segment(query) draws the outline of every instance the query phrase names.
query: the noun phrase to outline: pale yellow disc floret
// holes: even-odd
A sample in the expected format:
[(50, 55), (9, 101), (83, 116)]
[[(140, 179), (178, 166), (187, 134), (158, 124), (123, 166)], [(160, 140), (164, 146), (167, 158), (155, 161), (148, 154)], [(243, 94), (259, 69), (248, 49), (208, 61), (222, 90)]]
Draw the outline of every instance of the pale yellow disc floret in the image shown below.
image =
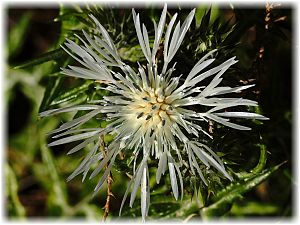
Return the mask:
[(132, 126), (138, 126), (142, 125), (145, 128), (149, 128), (158, 129), (164, 126), (166, 122), (171, 120), (172, 111), (173, 107), (172, 107), (171, 103), (168, 103), (164, 100), (166, 99), (164, 95), (162, 90), (159, 88), (155, 90), (151, 89), (138, 94), (133, 94), (134, 101), (128, 105), (128, 109), (133, 112), (127, 115), (128, 119), (133, 123)]

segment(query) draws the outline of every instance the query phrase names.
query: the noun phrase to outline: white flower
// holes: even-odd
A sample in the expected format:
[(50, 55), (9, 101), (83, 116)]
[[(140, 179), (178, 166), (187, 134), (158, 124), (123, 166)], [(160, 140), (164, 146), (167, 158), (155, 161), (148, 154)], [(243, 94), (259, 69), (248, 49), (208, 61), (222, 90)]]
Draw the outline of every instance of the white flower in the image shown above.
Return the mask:
[[(239, 98), (226, 98), (221, 96), (228, 93), (239, 92), (254, 85), (248, 85), (235, 88), (218, 86), (222, 80), (222, 76), (229, 67), (237, 62), (233, 57), (219, 65), (208, 70), (204, 70), (214, 62), (213, 54), (216, 50), (210, 52), (197, 62), (183, 81), (178, 77), (174, 77), (175, 64), (169, 69), (169, 64), (178, 50), (191, 23), (194, 16), (195, 10), (191, 11), (182, 25), (178, 22), (175, 27), (177, 13), (173, 16), (165, 32), (167, 8), (165, 4), (158, 26), (154, 22), (155, 34), (152, 50), (150, 46), (147, 30), (144, 23), (141, 28), (139, 15), (133, 9), (133, 17), (139, 43), (148, 63), (144, 66), (138, 64), (137, 71), (125, 64), (121, 59), (115, 46), (108, 33), (94, 16), (90, 16), (97, 26), (99, 36), (91, 37), (83, 30), (84, 39), (76, 35), (83, 44), (79, 45), (68, 39), (62, 48), (83, 66), (71, 66), (62, 69), (62, 73), (74, 77), (104, 81), (108, 84), (104, 89), (109, 90), (112, 94), (93, 104), (81, 105), (51, 110), (41, 113), (41, 116), (48, 116), (60, 113), (83, 110), (90, 111), (84, 115), (62, 125), (58, 128), (51, 132), (57, 140), (48, 145), (52, 146), (82, 140), (82, 142), (69, 151), (69, 154), (79, 151), (90, 143), (94, 145), (77, 169), (70, 175), (69, 180), (82, 173), (84, 181), (91, 166), (96, 163), (98, 165), (89, 177), (93, 178), (108, 164), (106, 169), (95, 189), (95, 193), (99, 190), (105, 181), (118, 153), (123, 150), (127, 154), (135, 155), (133, 176), (125, 193), (121, 209), (131, 187), (130, 207), (133, 205), (139, 185), (141, 189), (141, 209), (143, 221), (147, 215), (149, 207), (150, 197), (148, 162), (154, 159), (158, 159), (156, 176), (157, 184), (168, 167), (174, 197), (178, 200), (179, 188), (182, 197), (183, 191), (183, 182), (180, 168), (184, 163), (193, 175), (200, 176), (204, 183), (208, 184), (200, 169), (199, 162), (208, 167), (212, 166), (227, 178), (232, 180), (218, 156), (208, 147), (199, 141), (199, 136), (201, 132), (210, 137), (210, 135), (205, 131), (206, 123), (211, 120), (232, 128), (242, 130), (249, 130), (250, 128), (230, 122), (228, 118), (268, 119), (255, 113), (224, 111), (226, 109), (237, 106), (257, 106), (255, 101)], [(82, 125), (100, 113), (106, 116), (106, 120), (110, 122), (104, 129), (100, 127), (80, 129)], [(98, 151), (102, 140), (101, 135), (114, 134), (114, 139), (108, 147), (106, 155)], [(164, 33), (163, 68), (157, 68), (157, 52)], [(209, 111), (195, 111), (190, 108), (194, 105), (201, 106), (210, 107)], [(213, 77), (208, 86), (200, 86), (200, 81)], [(188, 155), (188, 162), (183, 163), (182, 154)], [(137, 158), (143, 158), (137, 167), (136, 165)]]

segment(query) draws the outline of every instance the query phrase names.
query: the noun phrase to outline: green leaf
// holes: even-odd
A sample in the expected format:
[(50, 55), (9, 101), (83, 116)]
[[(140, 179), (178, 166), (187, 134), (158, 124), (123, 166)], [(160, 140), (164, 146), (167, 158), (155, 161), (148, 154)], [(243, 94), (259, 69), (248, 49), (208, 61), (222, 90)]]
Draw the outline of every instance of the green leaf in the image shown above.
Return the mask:
[(257, 21), (260, 17), (259, 16), (257, 13), (257, 10), (253, 10), (250, 14), (247, 10), (249, 9), (234, 9), (235, 15), (237, 22), (235, 26), (233, 31), (226, 37), (223, 43), (224, 47), (226, 45), (231, 45), (237, 43), (249, 28), (253, 26)]
[(205, 8), (207, 7), (205, 7), (200, 6), (196, 8), (195, 15), (196, 27), (198, 27), (201, 23), (202, 19), (205, 14), (207, 9)]
[(50, 77), (46, 88), (42, 102), (39, 109), (39, 112), (46, 110), (51, 103), (53, 99), (55, 99), (58, 95), (62, 86), (62, 84), (65, 78), (61, 76), (57, 77)]
[(252, 174), (256, 174), (262, 171), (266, 164), (267, 158), (267, 153), (266, 146), (264, 144), (260, 144), (260, 156), (259, 161), (255, 168), (253, 168), (250, 172), (250, 173), (245, 172), (235, 173), (236, 176), (240, 179), (245, 179), (250, 177), (254, 175)]
[[(239, 180), (245, 180), (249, 178), (253, 177), (261, 172), (264, 168), (266, 163), (267, 157), (267, 151), (265, 145), (261, 144), (260, 147), (260, 158), (258, 164), (252, 169), (250, 173), (244, 172), (239, 173), (235, 173)], [(213, 197), (212, 201), (214, 202), (224, 197), (228, 194), (228, 192), (232, 190), (234, 187), (235, 186), (231, 185), (229, 186), (228, 186), (224, 189), (220, 191)]]
[(205, 38), (205, 34), (206, 35), (209, 28), (209, 23), (211, 15), (211, 8), (209, 8), (209, 9), (202, 18), (201, 23), (199, 29), (200, 33), (200, 37)]
[(86, 216), (86, 220), (91, 221), (96, 221), (103, 216), (102, 210), (100, 210), (98, 209), (100, 208), (95, 205), (90, 204), (85, 204), (80, 207), (80, 211), (78, 213), (77, 211), (77, 216), (80, 212), (81, 213)]
[(65, 32), (63, 31), (77, 30), (81, 30), (84, 26), (84, 24), (78, 19), (79, 17), (85, 15), (81, 12), (80, 14), (80, 9), (76, 9), (74, 6), (72, 7), (65, 5), (61, 4), (60, 6), (60, 10), (59, 15), (55, 20), (56, 21), (60, 21), (62, 22), (62, 26), (61, 28), (63, 35)]
[(141, 61), (142, 58), (143, 60), (143, 54), (140, 47), (137, 44), (136, 46), (124, 47), (120, 48), (118, 51), (119, 54), (122, 59), (127, 60), (133, 62)]
[(42, 159), (44, 164), (46, 165), (47, 171), (50, 176), (52, 187), (51, 186), (50, 196), (52, 196), (49, 200), (53, 208), (57, 212), (61, 210), (64, 215), (70, 214), (71, 209), (68, 204), (67, 201), (67, 192), (66, 188), (65, 183), (64, 181), (61, 181), (56, 168), (57, 168), (54, 162), (54, 160), (49, 148), (47, 148), (46, 143), (43, 136), (40, 139), (40, 147)]
[(63, 49), (59, 48), (41, 55), (38, 57), (34, 59), (30, 60), (15, 67), (13, 68), (16, 69), (22, 69), (33, 66), (41, 64), (49, 61), (61, 59), (67, 56), (67, 54)]
[(238, 182), (233, 183), (227, 187), (225, 192), (222, 193), (222, 195), (215, 198), (216, 201), (210, 205), (201, 209), (201, 215), (204, 219), (208, 219), (214, 217), (218, 217), (223, 215), (228, 212), (231, 208), (234, 201), (242, 197), (242, 194), (246, 193), (271, 176), (274, 172), (278, 170), (281, 165), (285, 163), (284, 161), (283, 163), (265, 170), (258, 174), (244, 181)]
[(5, 165), (5, 170), (6, 184), (8, 199), (9, 200), (8, 202), (12, 207), (13, 214), (20, 218), (24, 218), (26, 216), (25, 209), (21, 203), (18, 196), (18, 184), (16, 176), (14, 172), (7, 162)]
[(238, 203), (233, 204), (233, 205), (230, 211), (230, 215), (235, 216), (255, 216), (260, 215), (264, 216), (269, 215), (273, 215), (277, 213), (278, 213), (279, 209), (278, 205), (276, 205), (268, 203), (257, 202), (249, 201), (251, 202), (246, 202), (242, 204), (236, 204)]
[[(215, 4), (213, 4), (208, 7), (207, 4), (200, 4), (196, 9), (195, 16), (196, 26), (199, 27), (199, 26), (202, 22), (205, 16), (207, 15), (206, 12), (210, 11), (210, 20), (213, 21), (219, 16), (219, 9), (217, 5)], [(208, 19), (208, 23), (210, 22)]]
[[(191, 215), (195, 215), (195, 214), (199, 216), (199, 207), (195, 199), (188, 197), (184, 197), (183, 201), (176, 201), (171, 194), (166, 194), (166, 190), (162, 193), (157, 194), (155, 189), (155, 193), (151, 193), (151, 198), (149, 210), (148, 220), (158, 220), (163, 221), (171, 219), (179, 222), (184, 220)], [(140, 217), (141, 213), (140, 203), (137, 199), (132, 208), (129, 208), (126, 204), (123, 210), (122, 217)], [(166, 186), (163, 187), (166, 189)]]
[(70, 90), (63, 91), (65, 90), (60, 91), (59, 95), (58, 95), (51, 101), (50, 105), (55, 105), (60, 104), (78, 97), (78, 94), (79, 96), (81, 92), (82, 93), (88, 90), (90, 85), (94, 82), (92, 81), (86, 81), (81, 85), (80, 85), (77, 87)]
[(12, 57), (14, 55), (16, 55), (21, 48), (24, 42), (25, 38), (24, 38), (28, 29), (32, 15), (29, 11), (28, 13), (23, 14), (19, 21), (17, 23), (11, 30), (9, 33), (8, 43), (8, 47), (7, 52), (9, 55), (9, 57)]

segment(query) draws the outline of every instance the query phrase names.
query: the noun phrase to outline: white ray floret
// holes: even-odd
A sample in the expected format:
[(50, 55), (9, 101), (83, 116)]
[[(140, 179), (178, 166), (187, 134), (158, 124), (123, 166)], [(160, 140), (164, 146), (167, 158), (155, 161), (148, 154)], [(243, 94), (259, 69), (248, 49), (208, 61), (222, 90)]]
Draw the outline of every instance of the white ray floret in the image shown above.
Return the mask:
[[(255, 101), (239, 98), (225, 98), (224, 94), (237, 93), (254, 85), (249, 85), (238, 87), (227, 87), (219, 86), (227, 69), (237, 62), (233, 57), (213, 68), (215, 49), (199, 60), (182, 82), (179, 77), (174, 76), (175, 66), (168, 68), (170, 63), (178, 50), (187, 32), (194, 17), (195, 9), (191, 11), (181, 26), (179, 21), (176, 25), (177, 13), (171, 18), (167, 26), (167, 6), (165, 5), (158, 25), (154, 24), (155, 36), (153, 45), (149, 43), (149, 39), (146, 27), (141, 23), (139, 15), (133, 10), (133, 19), (138, 39), (143, 53), (147, 61), (147, 65), (138, 65), (136, 70), (122, 62), (116, 47), (106, 30), (93, 15), (89, 16), (96, 25), (99, 35), (91, 36), (83, 30), (83, 38), (77, 36), (81, 42), (81, 46), (68, 39), (62, 48), (82, 65), (62, 69), (62, 73), (71, 76), (87, 79), (107, 81), (107, 85), (102, 88), (111, 92), (112, 94), (90, 104), (74, 106), (58, 109), (52, 109), (40, 114), (42, 116), (50, 116), (60, 113), (82, 111), (89, 111), (88, 113), (62, 125), (49, 134), (55, 134), (54, 138), (59, 138), (48, 145), (50, 146), (59, 145), (82, 140), (82, 142), (69, 151), (68, 155), (74, 153), (89, 145), (94, 145), (76, 170), (69, 176), (69, 180), (82, 173), (84, 181), (92, 165), (97, 165), (89, 178), (93, 178), (106, 168), (95, 189), (96, 193), (101, 188), (107, 177), (119, 152), (124, 150), (126, 154), (132, 154), (134, 158), (134, 169), (132, 178), (125, 193), (120, 212), (131, 187), (130, 206), (134, 203), (139, 186), (141, 190), (141, 212), (144, 221), (148, 213), (150, 201), (150, 191), (148, 161), (158, 159), (156, 179), (158, 184), (168, 168), (174, 198), (178, 199), (180, 193), (183, 197), (183, 181), (180, 168), (185, 164), (194, 176), (199, 176), (206, 185), (207, 181), (200, 167), (201, 163), (208, 168), (212, 167), (229, 180), (233, 180), (225, 168), (220, 158), (207, 146), (199, 142), (200, 133), (212, 138), (206, 131), (208, 119), (235, 129), (246, 130), (250, 128), (230, 122), (230, 118), (258, 119), (263, 120), (268, 118), (258, 114), (247, 112), (228, 111), (228, 108), (239, 106), (257, 106)], [(105, 128), (82, 128), (83, 124), (101, 113), (109, 123)], [(103, 135), (112, 134), (115, 138), (106, 148), (107, 155), (99, 151)], [(157, 65), (157, 50), (164, 39), (163, 65), (160, 70)], [(206, 80), (212, 77), (211, 82), (206, 86), (200, 86), (201, 81)], [(181, 155), (188, 155), (188, 162), (184, 163)], [(138, 158), (142, 159), (137, 167), (136, 163)], [(115, 67), (122, 69), (116, 72)]]

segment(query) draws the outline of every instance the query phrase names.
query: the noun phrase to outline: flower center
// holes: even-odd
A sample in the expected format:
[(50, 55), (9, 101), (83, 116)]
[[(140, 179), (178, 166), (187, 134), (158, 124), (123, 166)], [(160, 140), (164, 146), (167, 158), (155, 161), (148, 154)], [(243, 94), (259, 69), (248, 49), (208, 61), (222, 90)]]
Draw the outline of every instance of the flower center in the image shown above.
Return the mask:
[(151, 126), (158, 127), (157, 128), (161, 127), (165, 125), (167, 121), (171, 119), (173, 107), (170, 103), (167, 103), (166, 99), (161, 89), (160, 88), (155, 90), (145, 91), (140, 95), (135, 96), (135, 101), (129, 106), (133, 112), (132, 117), (133, 115), (137, 123), (142, 123), (147, 124), (147, 127)]

